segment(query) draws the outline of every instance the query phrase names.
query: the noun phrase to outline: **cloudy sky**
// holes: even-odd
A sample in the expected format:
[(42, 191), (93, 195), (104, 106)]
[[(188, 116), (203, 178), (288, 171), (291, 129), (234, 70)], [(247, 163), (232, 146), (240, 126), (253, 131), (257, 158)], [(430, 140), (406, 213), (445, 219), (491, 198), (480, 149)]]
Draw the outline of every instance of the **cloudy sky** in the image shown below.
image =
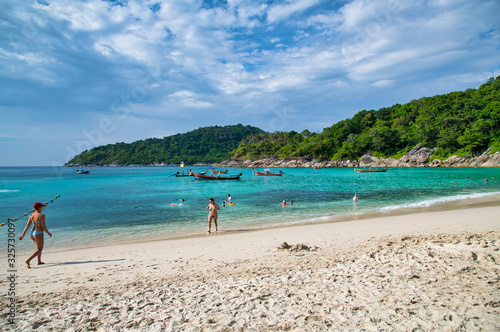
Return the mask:
[(41, 0), (36, 1), (0, 0), (0, 165), (61, 165), (80, 152), (95, 146), (118, 142), (130, 142), (151, 137), (162, 137), (210, 125), (249, 124), (268, 131), (309, 129), (317, 132), (364, 109), (375, 109), (427, 96), (478, 87), (490, 77), (500, 75), (500, 0), (359, 0), (347, 1), (325, 0), (132, 0), (117, 1)]

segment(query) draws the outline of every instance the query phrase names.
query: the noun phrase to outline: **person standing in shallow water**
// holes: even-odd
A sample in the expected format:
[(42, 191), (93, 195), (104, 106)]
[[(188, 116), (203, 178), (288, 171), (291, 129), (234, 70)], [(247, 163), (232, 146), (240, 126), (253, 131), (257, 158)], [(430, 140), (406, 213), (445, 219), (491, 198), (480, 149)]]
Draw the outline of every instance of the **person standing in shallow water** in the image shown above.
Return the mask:
[(354, 197), (353, 198), (354, 203), (355, 202), (359, 200), (357, 196), (357, 194), (356, 192)]
[(211, 233), (211, 222), (212, 218), (214, 220), (215, 230), (217, 233), (218, 229), (217, 221), (218, 217), (217, 210), (220, 210), (220, 207), (215, 203), (213, 198), (210, 198), (209, 201), (209, 205), (205, 208), (210, 210), (208, 217), (208, 233)]
[(30, 256), (26, 262), (27, 268), (31, 268), (30, 263), (33, 258), (38, 257), (38, 265), (46, 264), (41, 261), (41, 255), (43, 250), (44, 244), (44, 231), (51, 237), (53, 236), (48, 230), (45, 225), (45, 215), (41, 214), (45, 205), (38, 202), (33, 205), (35, 212), (30, 216), (21, 236), (20, 235), (19, 240), (22, 240), (31, 224), (33, 223), (33, 227), (30, 233), (30, 237), (36, 245), (37, 250)]

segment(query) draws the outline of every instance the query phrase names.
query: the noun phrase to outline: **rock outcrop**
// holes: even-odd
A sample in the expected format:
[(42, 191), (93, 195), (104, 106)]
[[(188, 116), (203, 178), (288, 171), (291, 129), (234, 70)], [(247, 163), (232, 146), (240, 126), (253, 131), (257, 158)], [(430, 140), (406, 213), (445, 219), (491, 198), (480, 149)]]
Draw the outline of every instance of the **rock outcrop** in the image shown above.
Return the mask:
[(219, 167), (230, 167), (253, 168), (271, 167), (272, 168), (298, 168), (319, 166), (320, 167), (358, 167), (360, 162), (351, 160), (341, 161), (319, 161), (315, 158), (309, 159), (301, 159), (303, 158), (294, 159), (290, 158), (280, 159), (274, 157), (270, 157), (253, 161), (249, 159), (245, 160), (228, 159), (216, 165)]
[(308, 155), (301, 158), (291, 158), (279, 159), (275, 157), (269, 157), (253, 161), (249, 159), (243, 160), (229, 159), (218, 164), (219, 167), (227, 167), (260, 168), (265, 167), (284, 168), (315, 167), (313, 166), (326, 167), (406, 167), (500, 167), (500, 151), (490, 155), (491, 148), (479, 156), (468, 158), (453, 156), (445, 160), (430, 160), (433, 150), (426, 147), (421, 147), (418, 145), (399, 159), (389, 158), (376, 158), (370, 151), (358, 160), (328, 161), (320, 161)]

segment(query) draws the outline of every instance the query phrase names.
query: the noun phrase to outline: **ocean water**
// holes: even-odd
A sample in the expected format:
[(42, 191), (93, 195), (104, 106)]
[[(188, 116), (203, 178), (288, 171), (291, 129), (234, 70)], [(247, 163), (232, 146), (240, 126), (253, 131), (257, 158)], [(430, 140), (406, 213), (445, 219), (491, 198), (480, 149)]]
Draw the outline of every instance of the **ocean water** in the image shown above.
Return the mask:
[[(344, 219), (375, 212), (386, 213), (399, 210), (424, 208), (441, 203), (490, 195), (500, 193), (500, 168), (391, 168), (385, 173), (357, 173), (351, 168), (295, 169), (283, 169), (285, 175), (278, 177), (253, 176), (251, 169), (229, 168), (229, 174), (244, 173), (240, 181), (219, 181), (197, 180), (192, 177), (176, 178), (172, 174), (189, 168), (169, 167), (134, 167), (112, 168), (100, 167), (92, 168), (90, 175), (76, 174), (76, 168), (50, 167), (0, 167), (0, 222), (6, 224), (9, 218), (19, 218), (16, 222), (17, 238), (21, 233), (28, 218), (24, 213), (30, 214), (34, 202), (50, 202), (45, 209), (47, 228), (55, 235), (50, 239), (46, 235), (46, 248), (50, 250), (103, 245), (131, 241), (146, 241), (188, 235), (205, 234), (207, 227), (207, 211), (208, 199), (212, 197), (221, 207), (219, 214), (219, 227), (221, 232), (229, 232), (290, 224), (306, 223), (331, 219)], [(18, 252), (28, 252), (33, 250), (33, 243), (27, 238), (16, 243)], [(222, 208), (222, 202), (230, 193), (236, 205)], [(282, 200), (294, 200), (294, 206), (281, 207)], [(0, 226), (0, 234), (6, 241), (8, 229)], [(356, 204), (351, 200), (356, 192), (360, 200)], [(193, 167), (193, 171), (204, 171), (203, 167)]]

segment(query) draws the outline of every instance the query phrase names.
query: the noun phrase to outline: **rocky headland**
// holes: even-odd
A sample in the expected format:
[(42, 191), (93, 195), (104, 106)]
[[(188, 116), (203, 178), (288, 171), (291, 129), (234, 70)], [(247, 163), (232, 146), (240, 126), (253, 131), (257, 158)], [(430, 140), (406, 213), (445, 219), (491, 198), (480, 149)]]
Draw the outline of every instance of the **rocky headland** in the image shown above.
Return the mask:
[[(468, 158), (452, 156), (445, 160), (431, 159), (433, 150), (425, 147), (417, 146), (402, 157), (397, 159), (391, 157), (387, 158), (381, 158), (375, 157), (370, 151), (358, 160), (319, 160), (309, 155), (298, 158), (288, 158), (280, 159), (276, 157), (268, 157), (256, 160), (247, 159), (243, 160), (239, 159), (228, 159), (216, 164), (196, 163), (188, 166), (208, 166), (215, 165), (219, 167), (254, 168), (270, 167), (273, 168), (305, 168), (317, 166), (318, 167), (365, 167), (500, 167), (500, 152), (490, 154), (492, 147), (480, 155), (474, 157)], [(179, 166), (171, 163), (154, 163), (146, 165), (132, 164), (122, 164), (117, 161), (110, 164), (101, 165), (89, 164), (82, 165), (69, 163), (64, 165), (66, 167), (93, 167), (97, 166), (108, 167), (130, 167), (149, 166), (154, 167)]]
[(338, 161), (334, 160), (328, 161), (321, 161), (311, 156), (304, 156), (300, 158), (291, 158), (279, 159), (275, 157), (270, 157), (257, 160), (242, 160), (232, 159), (226, 160), (218, 164), (219, 167), (245, 167), (252, 168), (273, 167), (278, 168), (287, 167), (294, 168), (319, 166), (320, 167), (418, 167), (500, 167), (500, 152), (490, 154), (491, 149), (489, 149), (482, 154), (471, 158), (465, 158), (456, 156), (452, 156), (445, 160), (434, 159), (430, 160), (433, 150), (425, 147), (417, 146), (402, 157), (398, 159), (391, 158), (378, 158), (373, 156), (370, 152), (366, 154), (358, 160), (344, 160)]

